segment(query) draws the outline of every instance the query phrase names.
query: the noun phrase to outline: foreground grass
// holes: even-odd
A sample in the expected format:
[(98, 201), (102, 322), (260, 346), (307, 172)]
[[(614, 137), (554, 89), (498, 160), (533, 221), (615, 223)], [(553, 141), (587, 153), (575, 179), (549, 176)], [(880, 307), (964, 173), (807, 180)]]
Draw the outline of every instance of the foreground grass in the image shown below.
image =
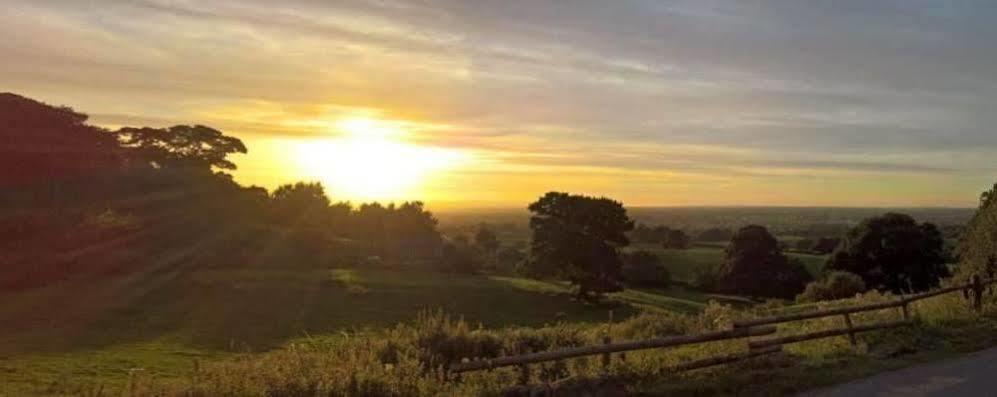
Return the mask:
[[(485, 327), (437, 312), (423, 314), (415, 321), (387, 328), (292, 338), (280, 348), (266, 353), (229, 352), (213, 356), (190, 350), (170, 350), (156, 344), (109, 347), (99, 351), (79, 352), (79, 356), (23, 356), (3, 365), (3, 392), (11, 395), (48, 394), (158, 395), (211, 396), (280, 395), (385, 396), (496, 395), (520, 377), (515, 367), (468, 374), (457, 380), (445, 378), (440, 368), (466, 357), (492, 357), (599, 343), (604, 335), (620, 341), (727, 329), (735, 319), (770, 315), (781, 307), (755, 307), (740, 309), (712, 302), (697, 312), (683, 314), (666, 310), (646, 312), (612, 324), (582, 321), (549, 323), (539, 327)], [(533, 366), (532, 381), (544, 382), (567, 378), (589, 379), (607, 376), (624, 381), (632, 393), (651, 396), (787, 395), (808, 389), (988, 346), (997, 334), (997, 300), (988, 295), (984, 314), (972, 312), (960, 294), (950, 294), (915, 303), (911, 308), (918, 320), (915, 327), (860, 334), (858, 346), (852, 347), (845, 336), (788, 345), (785, 353), (705, 370), (675, 375), (669, 367), (688, 360), (745, 351), (745, 341), (726, 341), (684, 347), (630, 352), (626, 361), (614, 360), (610, 368), (601, 367), (598, 356)], [(841, 318), (827, 318), (781, 325), (779, 335), (795, 334), (843, 326)], [(133, 368), (126, 375), (98, 376), (101, 372), (115, 372), (120, 364), (142, 365), (139, 352), (144, 350), (150, 356), (174, 355), (158, 367)], [(557, 295), (560, 285), (524, 280), (497, 280), (507, 287)], [(896, 320), (901, 315), (895, 308), (854, 315), (856, 324)], [(895, 298), (871, 292), (855, 299), (819, 304), (824, 308), (879, 302)], [(361, 283), (366, 273), (335, 272), (332, 283), (349, 290), (349, 284)], [(58, 369), (75, 360), (76, 370), (67, 372)], [(47, 371), (55, 377), (46, 380), (38, 373)], [(635, 299), (646, 292), (637, 291), (625, 299)]]
[(699, 313), (712, 298), (736, 302), (736, 298), (714, 297), (679, 287), (635, 289), (613, 295), (609, 301), (599, 305), (584, 305), (573, 300), (568, 284), (508, 277), (464, 276), (392, 269), (292, 269), (273, 267), (217, 267), (190, 269), (186, 273), (153, 272), (95, 280), (79, 279), (43, 288), (0, 294), (0, 318), (8, 319), (0, 328), (0, 395), (24, 395), (66, 390), (69, 384), (100, 384), (120, 389), (137, 373), (172, 379), (190, 373), (195, 361), (202, 363), (273, 350), (301, 340), (327, 340), (374, 333), (414, 319), (419, 312), (431, 307), (460, 315), (470, 324), (491, 327), (520, 326), (539, 327), (557, 322), (588, 324), (605, 323), (611, 309), (619, 322), (642, 311), (662, 313)]
[[(501, 395), (505, 387), (515, 384), (519, 373), (514, 367), (466, 374), (459, 380), (444, 377), (441, 367), (465, 357), (492, 357), (598, 343), (603, 335), (611, 335), (615, 341), (693, 333), (728, 328), (732, 320), (762, 315), (759, 309), (738, 310), (714, 303), (695, 315), (658, 313), (637, 316), (609, 327), (605, 324), (564, 323), (537, 328), (508, 327), (499, 329), (479, 328), (439, 313), (423, 314), (417, 321), (374, 333), (331, 339), (318, 337), (299, 340), (285, 348), (264, 354), (242, 355), (191, 370), (183, 379), (164, 379), (143, 375), (132, 378), (125, 388), (133, 395), (289, 395), (378, 396)], [(744, 341), (726, 341), (667, 349), (653, 349), (628, 353), (626, 361), (615, 359), (609, 367), (600, 366), (598, 357), (575, 359), (533, 366), (532, 381), (545, 382), (566, 378), (589, 379), (608, 377), (624, 382), (632, 393), (648, 396), (779, 396), (985, 347), (994, 343), (997, 306), (990, 296), (984, 314), (973, 313), (957, 293), (916, 303), (912, 308), (919, 321), (913, 327), (861, 334), (858, 346), (851, 346), (844, 336), (789, 345), (783, 353), (726, 366), (678, 374), (668, 369), (677, 363), (713, 355), (745, 351)], [(841, 327), (841, 318), (827, 318), (787, 324), (778, 329), (781, 335)], [(854, 319), (858, 324), (898, 319), (897, 310), (881, 310), (857, 315)], [(879, 302), (894, 298), (873, 293), (852, 300), (826, 303), (826, 307)]]

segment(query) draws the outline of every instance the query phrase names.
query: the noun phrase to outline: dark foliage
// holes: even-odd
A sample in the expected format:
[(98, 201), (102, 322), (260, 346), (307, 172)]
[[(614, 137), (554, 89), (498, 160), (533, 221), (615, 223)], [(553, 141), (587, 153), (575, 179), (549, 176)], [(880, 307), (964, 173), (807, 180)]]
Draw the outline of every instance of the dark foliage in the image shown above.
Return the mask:
[(556, 192), (550, 192), (528, 206), (533, 214), (529, 222), (532, 231), (531, 258), (527, 265), (529, 274), (561, 276), (579, 286), (579, 299), (589, 299), (592, 292), (597, 297), (602, 293), (620, 290), (621, 264), (619, 249), (629, 244), (626, 233), (633, 229), (634, 225), (622, 204), (607, 198), (599, 198)]
[(626, 253), (622, 255), (623, 265), (622, 272), (624, 281), (629, 285), (640, 285), (660, 287), (665, 287), (669, 285), (671, 280), (670, 274), (662, 264), (660, 258), (656, 255), (650, 252), (644, 250), (641, 250), (630, 253)]
[(868, 287), (898, 293), (906, 293), (924, 291), (938, 286), (942, 277), (950, 276), (945, 261), (944, 241), (940, 232), (933, 224), (927, 223), (918, 224), (913, 218), (904, 214), (888, 213), (881, 216), (866, 219), (850, 231), (829, 260), (826, 269), (851, 272), (861, 276)]
[(808, 284), (805, 291), (796, 297), (798, 302), (812, 302), (850, 298), (862, 292), (866, 291), (866, 286), (861, 277), (852, 273), (837, 271), (832, 271), (825, 275), (823, 279)]
[(640, 223), (633, 230), (630, 234), (629, 234), (634, 243), (641, 243), (660, 244), (667, 238), (668, 234), (671, 229), (665, 226), (661, 225), (650, 227), (646, 224)]
[(146, 164), (158, 168), (189, 168), (210, 171), (214, 168), (233, 170), (237, 167), (227, 158), (230, 154), (247, 153), (247, 148), (238, 138), (227, 136), (215, 129), (201, 125), (189, 126), (184, 124), (167, 128), (122, 128), (115, 132), (122, 146), (132, 149), (128, 151), (129, 160)]
[(348, 203), (331, 204), (320, 184), (302, 183), (282, 186), (270, 194), (263, 188), (238, 186), (229, 175), (214, 169), (233, 170), (235, 166), (228, 156), (248, 151), (241, 141), (206, 126), (177, 126), (164, 129), (127, 127), (113, 133), (86, 124), (87, 116), (65, 108), (54, 107), (12, 94), (0, 94), (0, 193), (0, 261), (5, 264), (0, 286), (37, 286), (79, 273), (118, 272), (161, 261), (188, 266), (259, 261), (278, 254), (289, 264), (327, 264), (330, 258), (345, 253), (361, 258), (372, 255), (399, 259), (439, 257), (441, 240), (433, 215), (418, 202), (386, 205), (371, 202), (355, 209)]
[(707, 242), (725, 242), (729, 241), (733, 237), (734, 233), (731, 229), (715, 228), (711, 228), (701, 232), (701, 233), (696, 236), (696, 241)]
[(665, 237), (661, 243), (664, 248), (669, 249), (684, 249), (688, 248), (690, 240), (688, 236), (684, 231), (676, 229), (671, 229), (666, 233)]
[(481, 224), (474, 238), (475, 244), (487, 254), (490, 255), (494, 255), (501, 245), (495, 233), (489, 228), (487, 224)]
[(833, 252), (841, 242), (840, 238), (821, 237), (815, 242), (811, 248), (813, 252), (823, 255), (829, 254)]
[(959, 260), (957, 273), (963, 278), (967, 278), (975, 273), (985, 277), (992, 277), (997, 276), (997, 183), (981, 194), (978, 208), (963, 232), (956, 250)]
[(726, 250), (726, 260), (719, 272), (716, 288), (721, 292), (760, 297), (771, 297), (789, 299), (800, 293), (812, 278), (799, 261), (788, 258), (779, 249), (777, 240), (762, 226), (751, 225), (740, 229), (734, 236)]
[(810, 251), (814, 248), (815, 242), (810, 239), (800, 239), (794, 244), (794, 248), (799, 251)]
[(83, 179), (120, 169), (123, 165), (120, 146), (115, 137), (104, 129), (86, 124), (87, 116), (67, 107), (55, 107), (11, 93), (0, 93), (0, 188), (33, 186), (62, 182), (68, 179)]

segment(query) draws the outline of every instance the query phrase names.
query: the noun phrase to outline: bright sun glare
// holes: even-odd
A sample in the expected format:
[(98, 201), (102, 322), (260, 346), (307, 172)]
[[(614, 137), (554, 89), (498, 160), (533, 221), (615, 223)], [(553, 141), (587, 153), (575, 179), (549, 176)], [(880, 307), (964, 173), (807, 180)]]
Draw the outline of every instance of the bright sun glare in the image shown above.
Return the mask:
[(331, 127), (342, 136), (330, 139), (313, 140), (299, 144), (297, 152), (302, 170), (312, 178), (323, 183), (332, 197), (354, 200), (390, 200), (412, 198), (420, 193), (419, 187), (431, 177), (455, 166), (467, 158), (466, 153), (450, 149), (421, 146), (405, 142), (406, 132), (397, 124), (386, 121), (367, 118), (352, 118), (336, 122)]

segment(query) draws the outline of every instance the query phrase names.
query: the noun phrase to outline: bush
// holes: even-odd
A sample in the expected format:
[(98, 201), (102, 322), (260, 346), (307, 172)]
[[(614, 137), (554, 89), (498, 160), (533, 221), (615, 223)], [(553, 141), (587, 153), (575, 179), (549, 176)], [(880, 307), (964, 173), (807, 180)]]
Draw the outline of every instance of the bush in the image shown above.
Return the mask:
[(622, 271), (624, 281), (631, 285), (637, 285), (656, 286), (663, 287), (668, 285), (671, 281), (670, 274), (662, 265), (658, 256), (650, 252), (643, 250), (633, 252), (623, 255), (623, 266)]
[(808, 284), (804, 292), (797, 296), (796, 300), (799, 302), (812, 302), (850, 298), (865, 291), (866, 285), (860, 276), (847, 272), (834, 271), (827, 274), (823, 279)]
[(813, 279), (798, 259), (785, 257), (776, 240), (763, 226), (749, 225), (739, 230), (726, 249), (726, 260), (721, 268), (716, 289), (724, 293), (744, 295), (755, 297), (765, 297), (791, 299), (804, 290), (806, 284)]

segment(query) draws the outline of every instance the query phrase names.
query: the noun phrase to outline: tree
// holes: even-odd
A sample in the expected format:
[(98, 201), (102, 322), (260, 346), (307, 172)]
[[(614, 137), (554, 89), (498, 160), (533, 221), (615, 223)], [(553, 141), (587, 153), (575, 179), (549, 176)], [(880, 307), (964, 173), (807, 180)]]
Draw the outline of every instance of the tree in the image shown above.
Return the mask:
[(777, 240), (762, 226), (750, 225), (740, 229), (732, 238), (725, 252), (726, 260), (719, 270), (717, 288), (720, 292), (760, 297), (770, 297), (792, 299), (813, 279), (798, 260), (787, 258), (779, 248)]
[(314, 223), (326, 215), (330, 202), (324, 191), (324, 187), (319, 182), (296, 182), (298, 183), (281, 185), (271, 194), (271, 198), (278, 222), (292, 224), (299, 224), (303, 222)]
[(657, 255), (645, 250), (639, 250), (632, 253), (626, 253), (622, 255), (623, 265), (622, 272), (624, 280), (630, 285), (643, 285), (661, 287), (665, 287), (671, 282), (670, 274), (662, 264), (660, 259)]
[(960, 277), (967, 278), (975, 273), (985, 277), (994, 277), (997, 272), (997, 182), (988, 190), (983, 192), (980, 197), (978, 208), (964, 230), (958, 244), (956, 252), (959, 258), (958, 273)]
[(123, 147), (133, 148), (133, 160), (150, 165), (155, 168), (177, 168), (210, 171), (214, 168), (229, 170), (236, 170), (236, 165), (227, 159), (228, 155), (236, 153), (247, 153), (247, 149), (239, 138), (227, 136), (215, 129), (201, 125), (179, 125), (167, 128), (131, 127), (122, 128), (115, 132)]
[(22, 186), (32, 184), (45, 184), (66, 179), (84, 179), (121, 167), (121, 149), (115, 137), (104, 129), (86, 124), (88, 116), (67, 107), (55, 107), (11, 93), (0, 93), (0, 164), (0, 187)]
[(639, 243), (643, 243), (660, 244), (666, 239), (671, 229), (663, 225), (659, 225), (652, 228), (645, 224), (641, 223), (640, 222), (630, 234), (633, 241)]
[(530, 227), (532, 232), (530, 270), (531, 274), (549, 274), (561, 276), (579, 286), (578, 297), (587, 300), (593, 292), (596, 298), (602, 293), (620, 290), (620, 273), (622, 265), (618, 250), (630, 244), (626, 234), (634, 228), (634, 222), (628, 217), (622, 204), (607, 198), (597, 198), (558, 192), (549, 192), (528, 207), (531, 212)]
[(516, 269), (526, 258), (526, 254), (521, 250), (514, 247), (503, 247), (497, 251), (496, 256), (497, 268), (504, 273), (509, 273)]
[(730, 229), (712, 228), (704, 231), (697, 235), (696, 240), (706, 242), (723, 242), (730, 241), (734, 234)]
[(804, 238), (796, 241), (795, 245), (795, 249), (799, 251), (811, 251), (814, 247), (815, 242), (813, 240)]
[(664, 239), (662, 241), (662, 247), (670, 249), (684, 249), (688, 248), (689, 242), (689, 238), (687, 234), (681, 230), (675, 229), (671, 229), (666, 232)]
[(444, 271), (462, 274), (473, 274), (478, 272), (482, 265), (480, 258), (480, 252), (476, 247), (472, 246), (466, 238), (456, 238), (452, 241), (443, 243), (441, 249), (440, 263), (442, 264)]
[(907, 293), (924, 291), (939, 285), (941, 278), (950, 276), (945, 261), (944, 240), (939, 230), (931, 223), (918, 224), (911, 216), (897, 213), (888, 213), (881, 216), (866, 219), (847, 233), (841, 244), (829, 260), (826, 269), (852, 272), (860, 276), (868, 287), (895, 293)]
[(811, 249), (813, 251), (820, 254), (825, 255), (832, 253), (840, 243), (842, 239), (838, 238), (821, 237), (814, 243)]
[(479, 246), (487, 255), (494, 255), (500, 246), (500, 243), (495, 233), (489, 228), (487, 224), (481, 224), (474, 238), (475, 244)]
[(862, 292), (866, 291), (866, 286), (861, 277), (852, 273), (837, 271), (831, 271), (821, 280), (815, 281), (807, 285), (803, 293), (797, 296), (796, 300), (799, 302), (812, 302), (850, 298)]

